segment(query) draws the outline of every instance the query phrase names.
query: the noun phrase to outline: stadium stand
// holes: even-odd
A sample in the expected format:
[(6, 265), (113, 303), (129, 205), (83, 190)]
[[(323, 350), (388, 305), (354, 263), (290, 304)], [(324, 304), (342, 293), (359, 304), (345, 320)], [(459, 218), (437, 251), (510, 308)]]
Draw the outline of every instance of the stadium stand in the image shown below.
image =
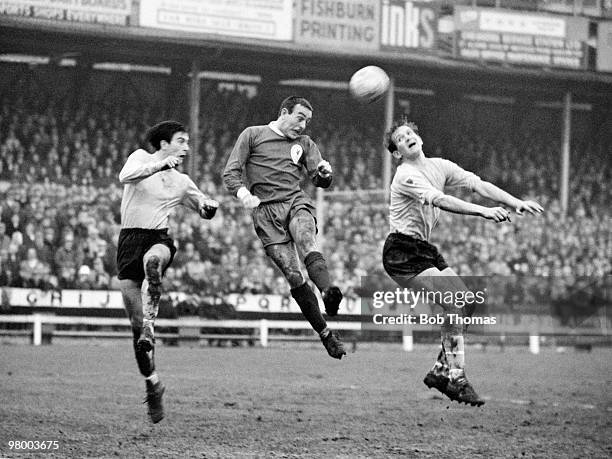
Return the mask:
[[(170, 116), (145, 100), (135, 107), (133, 98), (107, 104), (94, 94), (76, 105), (40, 83), (51, 76), (4, 63), (19, 84), (0, 97), (0, 197), (0, 281), (3, 286), (49, 288), (117, 289), (115, 258), (121, 189), (116, 176), (127, 155), (142, 144), (142, 133), (153, 121)], [(539, 199), (547, 210), (542, 219), (519, 218), (510, 225), (497, 226), (483, 220), (442, 213), (442, 218), (451, 221), (434, 234), (436, 244), (462, 275), (526, 275), (563, 277), (600, 276), (611, 272), (612, 246), (610, 203), (612, 178), (610, 142), (606, 134), (578, 137), (572, 156), (569, 212), (564, 216), (557, 201), (560, 140), (557, 132), (545, 128), (512, 130), (508, 125), (493, 133), (477, 123), (460, 120), (452, 131), (438, 132), (426, 113), (417, 118), (432, 156), (444, 156), (514, 193)], [(166, 280), (167, 286), (192, 294), (255, 293), (280, 293), (286, 290), (282, 277), (273, 269), (256, 240), (249, 217), (221, 187), (220, 172), (239, 132), (245, 125), (268, 122), (275, 115), (262, 109), (263, 101), (244, 92), (223, 90), (209, 81), (203, 89), (199, 166), (196, 179), (202, 190), (221, 201), (221, 208), (213, 221), (203, 225), (198, 218), (179, 211), (171, 231), (182, 249)], [(313, 101), (315, 115), (310, 132), (334, 167), (337, 176), (332, 190), (381, 189), (381, 139), (367, 112), (338, 91), (298, 89)], [(375, 195), (364, 195), (355, 200), (326, 199), (323, 241), (333, 275), (349, 295), (358, 287), (360, 276), (380, 270), (379, 252), (387, 230), (385, 199)], [(299, 90), (285, 87), (279, 89), (279, 97)], [(352, 112), (350, 123), (337, 114)]]

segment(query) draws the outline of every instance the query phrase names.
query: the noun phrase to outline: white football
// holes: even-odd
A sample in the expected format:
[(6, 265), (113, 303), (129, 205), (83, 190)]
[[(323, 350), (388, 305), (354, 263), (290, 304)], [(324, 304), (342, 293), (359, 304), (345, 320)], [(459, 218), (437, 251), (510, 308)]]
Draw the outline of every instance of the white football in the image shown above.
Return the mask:
[(376, 66), (367, 66), (360, 69), (354, 73), (349, 82), (349, 91), (353, 97), (362, 102), (371, 103), (380, 99), (389, 88), (390, 79), (384, 70)]

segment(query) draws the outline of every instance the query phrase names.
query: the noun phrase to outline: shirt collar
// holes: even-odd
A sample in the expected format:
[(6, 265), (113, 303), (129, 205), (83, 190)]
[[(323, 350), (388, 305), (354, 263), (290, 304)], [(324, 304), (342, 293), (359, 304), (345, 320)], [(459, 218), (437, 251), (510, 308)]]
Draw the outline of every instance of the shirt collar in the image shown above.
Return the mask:
[(286, 137), (280, 130), (278, 127), (278, 122), (276, 121), (271, 121), (268, 125), (270, 128), (272, 130), (277, 134), (282, 137)]

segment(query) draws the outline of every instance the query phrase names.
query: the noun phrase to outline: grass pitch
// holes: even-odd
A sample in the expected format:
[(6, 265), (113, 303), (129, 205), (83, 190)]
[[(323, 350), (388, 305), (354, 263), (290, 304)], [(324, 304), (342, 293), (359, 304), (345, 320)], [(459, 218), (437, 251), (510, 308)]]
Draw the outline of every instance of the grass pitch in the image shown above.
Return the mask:
[[(526, 348), (507, 348), (505, 352), (467, 348), (467, 374), (477, 391), (488, 401), (482, 409), (453, 403), (434, 390), (428, 390), (421, 380), (433, 363), (436, 353), (435, 346), (419, 346), (410, 354), (393, 345), (359, 345), (357, 352), (338, 362), (328, 357), (321, 345), (274, 345), (270, 348), (157, 347), (157, 369), (167, 388), (164, 399), (166, 418), (155, 426), (147, 421), (143, 381), (138, 373), (129, 341), (99, 342), (83, 340), (36, 347), (23, 344), (0, 344), (0, 457), (15, 457), (424, 457), (428, 458), (497, 457), (612, 457), (612, 399), (610, 395), (612, 349), (596, 349), (590, 353), (569, 352), (561, 354), (545, 347), (540, 355), (530, 355)], [(56, 441), (59, 449), (45, 452), (9, 450), (9, 440)]]

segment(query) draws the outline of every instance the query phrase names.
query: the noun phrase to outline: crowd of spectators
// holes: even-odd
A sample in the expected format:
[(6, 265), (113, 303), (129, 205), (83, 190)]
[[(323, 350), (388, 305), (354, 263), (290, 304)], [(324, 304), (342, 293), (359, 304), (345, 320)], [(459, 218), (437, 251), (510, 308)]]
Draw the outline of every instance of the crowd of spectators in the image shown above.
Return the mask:
[[(128, 155), (142, 144), (145, 128), (165, 116), (144, 106), (133, 110), (117, 105), (84, 104), (75, 110), (50, 96), (35, 95), (21, 90), (0, 97), (0, 286), (70, 289), (118, 289), (115, 261), (121, 191), (117, 176)], [(437, 144), (433, 155), (446, 157), (513, 193), (538, 200), (547, 210), (541, 217), (517, 217), (509, 224), (496, 224), (481, 219), (442, 213), (440, 224), (432, 237), (449, 263), (462, 275), (601, 276), (611, 273), (612, 239), (610, 147), (603, 142), (583, 143), (572, 151), (569, 211), (564, 215), (558, 202), (559, 142), (548, 133), (537, 131), (487, 137), (475, 127), (451, 133), (445, 145)], [(211, 85), (203, 94), (199, 164), (196, 180), (202, 190), (222, 203), (216, 217), (210, 223), (181, 208), (172, 217), (170, 230), (180, 250), (165, 280), (167, 289), (213, 295), (233, 292), (286, 293), (288, 287), (278, 271), (270, 263), (253, 231), (250, 217), (222, 187), (220, 174), (238, 133), (247, 125), (267, 123), (276, 114), (257, 111), (259, 100), (234, 91), (217, 91)], [(381, 271), (381, 252), (388, 226), (384, 194), (352, 194), (348, 197), (334, 196), (324, 202), (321, 241), (333, 277), (348, 294), (356, 290), (362, 276)], [(324, 102), (333, 95), (315, 92), (311, 96), (316, 111), (310, 133), (335, 169), (334, 191), (382, 188), (381, 129), (369, 122), (364, 112), (338, 118), (338, 114), (353, 110), (343, 94), (336, 103)]]

